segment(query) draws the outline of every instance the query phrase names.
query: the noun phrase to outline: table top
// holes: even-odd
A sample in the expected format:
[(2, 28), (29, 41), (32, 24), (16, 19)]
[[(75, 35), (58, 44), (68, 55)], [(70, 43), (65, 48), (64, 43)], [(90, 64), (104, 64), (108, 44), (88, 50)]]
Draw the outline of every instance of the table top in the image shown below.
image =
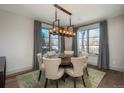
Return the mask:
[(73, 55), (69, 55), (61, 54), (57, 56), (60, 58), (68, 58), (73, 57)]

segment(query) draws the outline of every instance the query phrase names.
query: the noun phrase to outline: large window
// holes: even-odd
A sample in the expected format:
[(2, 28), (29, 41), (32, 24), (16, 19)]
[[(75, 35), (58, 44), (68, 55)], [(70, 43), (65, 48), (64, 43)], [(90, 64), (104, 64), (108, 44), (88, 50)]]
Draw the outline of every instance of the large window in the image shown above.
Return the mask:
[(51, 43), (50, 41), (51, 45), (51, 50), (58, 52), (58, 35), (51, 35), (51, 39), (50, 37)]
[(99, 28), (94, 28), (96, 29), (89, 29), (81, 31), (78, 32), (78, 51), (83, 51), (81, 50), (88, 52), (90, 54), (94, 54), (92, 55), (96, 54), (95, 55), (99, 54)]
[(54, 51), (58, 52), (58, 35), (51, 35), (49, 34), (49, 30), (45, 28), (42, 28), (41, 32), (42, 46), (42, 52), (44, 55), (47, 51), (51, 50), (55, 50)]
[(50, 48), (49, 45), (50, 47), (49, 42), (49, 33), (48, 29), (42, 29), (41, 32), (42, 45), (42, 53), (44, 54), (48, 51), (49, 51)]

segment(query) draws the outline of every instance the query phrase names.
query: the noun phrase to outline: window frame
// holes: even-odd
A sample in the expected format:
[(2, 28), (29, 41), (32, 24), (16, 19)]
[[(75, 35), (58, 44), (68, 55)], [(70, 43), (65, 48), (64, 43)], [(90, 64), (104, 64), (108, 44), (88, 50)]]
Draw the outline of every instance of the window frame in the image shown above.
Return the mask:
[[(40, 37), (42, 41), (42, 31), (43, 29), (48, 30), (49, 36), (50, 37), (46, 37), (44, 38), (48, 38), (49, 41), (48, 46), (49, 47), (48, 51), (51, 51), (52, 50), (52, 46), (51, 41), (53, 39), (58, 39), (58, 48), (57, 52), (59, 52), (59, 35), (58, 38), (51, 38), (51, 35), (48, 28), (42, 27), (41, 30), (41, 37)], [(42, 52), (44, 55), (43, 51)], [(42, 44), (43, 44), (43, 43), (42, 42)], [(45, 44), (46, 44), (46, 43), (45, 42)]]
[(52, 38), (51, 35), (53, 34), (49, 34), (50, 36), (50, 50), (52, 50), (52, 42), (51, 44), (52, 39), (58, 39), (58, 48), (57, 52), (59, 52), (59, 36), (57, 34), (58, 38)]
[[(90, 30), (97, 29), (99, 29), (99, 35), (100, 33), (100, 28), (98, 27), (94, 28), (86, 29), (79, 32), (85, 32), (86, 30), (87, 34), (87, 37), (86, 38), (83, 39), (83, 36), (82, 38), (78, 38), (77, 40), (82, 39), (83, 42), (84, 40), (85, 39), (87, 40), (87, 41), (86, 45), (81, 44), (80, 47), (81, 45), (81, 49), (84, 45), (85, 46), (87, 47), (86, 51), (91, 55), (99, 55), (99, 52), (98, 54), (94, 53), (90, 53), (90, 48), (88, 47), (93, 46), (98, 46), (99, 48), (100, 43), (97, 45), (90, 45), (89, 43), (89, 39), (92, 38), (99, 38), (100, 40), (100, 35), (97, 37), (90, 37), (89, 34)], [(78, 46), (78, 51), (80, 51), (79, 48)], [(78, 45), (79, 47), (79, 44)]]

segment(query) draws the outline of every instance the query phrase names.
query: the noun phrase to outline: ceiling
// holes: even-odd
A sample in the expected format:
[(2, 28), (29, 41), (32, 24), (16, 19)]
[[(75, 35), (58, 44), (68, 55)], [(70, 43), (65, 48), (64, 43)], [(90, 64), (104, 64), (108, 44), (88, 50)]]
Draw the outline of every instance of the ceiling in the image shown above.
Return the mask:
[[(99, 4), (60, 4), (60, 6), (72, 13), (72, 24), (77, 25), (83, 24), (96, 21), (102, 20), (116, 16), (123, 15), (124, 15), (124, 5), (122, 4), (119, 5), (115, 4), (116, 5), (108, 4), (104, 5), (106, 4), (97, 5)], [(3, 10), (11, 12), (25, 16), (35, 19), (41, 20), (43, 21), (52, 23), (52, 22), (54, 19), (54, 15), (55, 9), (53, 5), (51, 4), (20, 4), (15, 5), (13, 4), (7, 4), (5, 5), (0, 5), (0, 9)], [(61, 25), (65, 26), (63, 25), (68, 25), (69, 23), (69, 17), (68, 15), (64, 13), (59, 10), (58, 11), (58, 18), (60, 18), (61, 24)]]

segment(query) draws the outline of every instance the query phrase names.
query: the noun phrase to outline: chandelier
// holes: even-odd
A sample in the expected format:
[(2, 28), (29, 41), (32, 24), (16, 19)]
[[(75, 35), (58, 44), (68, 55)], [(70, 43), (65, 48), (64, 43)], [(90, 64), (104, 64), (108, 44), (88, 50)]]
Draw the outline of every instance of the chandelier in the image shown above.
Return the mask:
[[(71, 16), (72, 14), (58, 5), (56, 4), (54, 4), (55, 10), (55, 20), (53, 21), (53, 25), (51, 29), (49, 29), (50, 34), (63, 36), (70, 37), (71, 37), (75, 36), (74, 27), (74, 25), (71, 25), (71, 21)], [(61, 27), (60, 24), (60, 19), (57, 18), (57, 9), (58, 9), (64, 12), (70, 16), (70, 17), (69, 21), (70, 25), (68, 26)]]

